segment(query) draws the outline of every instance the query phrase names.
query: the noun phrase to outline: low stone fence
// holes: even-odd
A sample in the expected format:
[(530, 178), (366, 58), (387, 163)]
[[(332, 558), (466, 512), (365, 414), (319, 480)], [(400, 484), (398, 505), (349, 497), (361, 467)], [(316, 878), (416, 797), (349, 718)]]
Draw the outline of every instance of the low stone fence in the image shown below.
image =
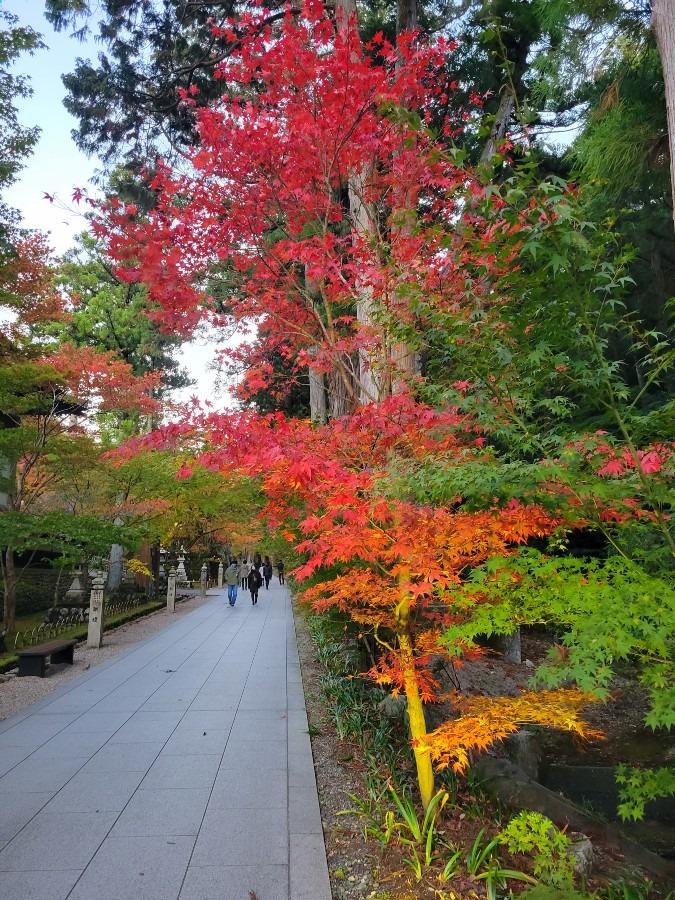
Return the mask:
[[(30, 629), (20, 630), (6, 638), (7, 645), (11, 642), (13, 650), (22, 649), (58, 636), (67, 630), (80, 625), (87, 625), (89, 617), (89, 607), (71, 607), (50, 608), (46, 620)], [(106, 619), (144, 605), (149, 601), (143, 594), (131, 597), (112, 601), (106, 600), (104, 615)]]

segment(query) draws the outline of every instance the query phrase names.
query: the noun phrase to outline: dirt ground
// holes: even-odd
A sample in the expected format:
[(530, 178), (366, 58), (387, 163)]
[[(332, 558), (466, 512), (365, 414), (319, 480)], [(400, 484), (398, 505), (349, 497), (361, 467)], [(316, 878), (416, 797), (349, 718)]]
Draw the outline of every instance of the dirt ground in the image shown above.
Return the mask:
[[(485, 897), (485, 885), (464, 874), (443, 885), (434, 877), (417, 882), (403, 861), (404, 853), (392, 843), (381, 853), (377, 841), (364, 842), (362, 819), (339, 813), (354, 806), (349, 794), (365, 797), (358, 746), (339, 739), (324, 707), (318, 680), (322, 671), (302, 615), (296, 616), (299, 646), (328, 857), (328, 861), (334, 900), (437, 900)], [(636, 695), (633, 681), (618, 679), (611, 701), (588, 708), (588, 718), (593, 727), (605, 732), (606, 740), (589, 742), (582, 748), (569, 742), (569, 750), (560, 749), (561, 756), (588, 753), (588, 760), (613, 761), (618, 749), (643, 731), (644, 697)], [(535, 666), (543, 659), (551, 641), (543, 635), (528, 635), (523, 638), (523, 663), (509, 664), (496, 654), (489, 654), (483, 660), (466, 664), (458, 674), (463, 692), (493, 695), (515, 693), (524, 687)], [(481, 809), (467, 794), (465, 812), (460, 802), (443, 823), (446, 838), (465, 848), (470, 847), (481, 827), (494, 834), (497, 807), (484, 800)], [(586, 886), (588, 891), (604, 886), (626, 873), (624, 857), (612, 847), (594, 844), (594, 871)], [(634, 878), (656, 880), (645, 872), (631, 868)], [(434, 710), (431, 717), (440, 719), (447, 711), (440, 707)], [(510, 881), (510, 885), (516, 893), (526, 885)], [(522, 868), (522, 860), (510, 860), (514, 868)]]

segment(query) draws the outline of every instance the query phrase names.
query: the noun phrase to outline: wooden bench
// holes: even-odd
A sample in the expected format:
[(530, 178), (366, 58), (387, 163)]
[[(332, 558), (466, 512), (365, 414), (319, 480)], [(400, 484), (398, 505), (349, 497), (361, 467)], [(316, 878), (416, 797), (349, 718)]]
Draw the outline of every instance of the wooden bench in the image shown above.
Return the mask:
[(19, 663), (18, 676), (27, 676), (44, 677), (46, 673), (46, 660), (48, 656), (51, 663), (68, 663), (72, 665), (74, 650), (77, 640), (72, 639), (68, 640), (55, 640), (18, 651)]

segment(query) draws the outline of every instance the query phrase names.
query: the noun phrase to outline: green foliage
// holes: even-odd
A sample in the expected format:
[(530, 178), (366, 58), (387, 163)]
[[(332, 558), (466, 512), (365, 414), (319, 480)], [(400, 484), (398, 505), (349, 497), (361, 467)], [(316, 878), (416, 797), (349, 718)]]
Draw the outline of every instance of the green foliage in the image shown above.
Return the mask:
[(467, 870), (469, 873), (475, 876), (479, 874), (497, 858), (498, 854), (498, 842), (496, 838), (484, 841), (484, 829), (480, 829), (466, 855), (465, 861)]
[(621, 801), (618, 807), (619, 815), (624, 819), (640, 819), (644, 817), (646, 804), (658, 798), (671, 796), (675, 795), (675, 767), (667, 767), (654, 770), (637, 769), (621, 766), (617, 768), (616, 777), (617, 782), (620, 786), (619, 796)]
[[(29, 570), (25, 570), (17, 585), (16, 610), (17, 616), (25, 616), (48, 609), (54, 603), (57, 584), (59, 580), (59, 574), (58, 570), (44, 571)], [(61, 588), (64, 594), (70, 585), (70, 580), (66, 578), (61, 578)], [(4, 591), (0, 591), (3, 596), (4, 602)]]
[[(596, 892), (596, 895), (603, 900), (645, 900), (652, 895), (654, 883), (645, 877), (641, 878), (637, 877), (631, 878), (625, 878), (614, 882)], [(672, 900), (673, 895), (671, 891), (664, 900)]]
[(219, 82), (213, 79), (214, 59), (229, 49), (213, 39), (211, 21), (221, 21), (223, 6), (215, 2), (197, 2), (186, 8), (182, 3), (170, 2), (158, 5), (152, 0), (139, 0), (131, 10), (126, 3), (108, 2), (100, 6), (79, 0), (46, 0), (46, 16), (57, 30), (73, 28), (76, 36), (84, 36), (98, 27), (96, 38), (102, 47), (97, 61), (77, 59), (75, 71), (62, 77), (69, 94), (65, 101), (66, 108), (80, 122), (75, 137), (77, 145), (88, 154), (95, 153), (105, 161), (125, 159), (139, 169), (146, 161), (171, 152), (171, 148), (182, 149), (196, 139), (193, 117), (178, 100), (178, 89), (196, 86), (200, 104), (220, 98)]
[(363, 830), (364, 840), (375, 838), (379, 843), (382, 851), (388, 846), (394, 835), (394, 813), (390, 810), (383, 811), (381, 800), (381, 795), (377, 798), (370, 796), (362, 799), (350, 793), (349, 797), (355, 805), (350, 809), (338, 811), (338, 815), (354, 815), (363, 821)]
[(231, 478), (225, 481), (220, 474), (197, 465), (192, 468), (189, 477), (176, 477), (184, 465), (191, 466), (192, 458), (179, 456), (175, 452), (150, 451), (137, 454), (114, 467), (109, 473), (111, 481), (110, 490), (112, 498), (123, 498), (122, 510), (130, 522), (135, 522), (146, 530), (150, 539), (163, 542), (165, 546), (184, 544), (187, 550), (198, 545), (202, 550), (211, 550), (217, 557), (225, 543), (231, 552), (247, 547), (260, 536), (253, 522), (262, 504), (258, 486), (250, 479)]
[[(62, 397), (65, 392), (63, 380), (54, 370), (46, 366), (28, 361), (19, 361), (0, 366), (0, 408), (13, 417), (32, 414), (46, 414), (53, 410), (55, 397)], [(6, 440), (12, 439), (12, 429), (3, 429), (2, 437)]]
[(48, 323), (43, 332), (62, 341), (70, 341), (77, 346), (94, 347), (103, 351), (113, 351), (132, 366), (133, 374), (140, 375), (159, 370), (163, 372), (162, 381), (164, 396), (172, 389), (188, 386), (192, 383), (173, 356), (181, 342), (180, 337), (162, 332), (149, 316), (152, 310), (145, 287), (120, 281), (101, 247), (93, 237), (85, 233), (79, 236), (76, 247), (64, 254), (56, 273), (56, 284), (71, 298), (72, 304), (67, 317), (57, 322)]
[(320, 678), (320, 685), (326, 700), (326, 708), (334, 723), (339, 736), (343, 739), (357, 742), (367, 769), (365, 777), (371, 799), (380, 810), (382, 796), (388, 789), (389, 784), (404, 787), (411, 777), (412, 753), (407, 736), (400, 733), (400, 726), (384, 717), (375, 707), (386, 696), (385, 692), (365, 679), (354, 677), (361, 667), (354, 639), (350, 632), (344, 615), (333, 610), (306, 619), (319, 659), (326, 671)]
[[(353, 808), (340, 812), (341, 815), (355, 815), (364, 820), (364, 838), (372, 837), (378, 840), (383, 851), (393, 839), (409, 848), (410, 856), (404, 857), (402, 862), (413, 871), (417, 881), (421, 880), (426, 870), (441, 858), (441, 850), (447, 848), (439, 837), (436, 830), (442, 810), (449, 798), (448, 791), (440, 790), (434, 796), (421, 820), (418, 815), (415, 805), (405, 790), (400, 795), (388, 784), (388, 796), (394, 801), (395, 811), (383, 805), (384, 791), (376, 798), (371, 796), (363, 800), (350, 794), (355, 804)], [(461, 853), (456, 850), (441, 872), (441, 881), (447, 880), (456, 869)]]
[(579, 893), (571, 888), (562, 888), (541, 884), (523, 891), (520, 897), (530, 900), (583, 900), (587, 895)]
[(636, 667), (637, 675), (649, 693), (650, 707), (644, 722), (652, 728), (671, 728), (675, 722), (675, 692), (672, 685), (675, 668), (675, 643), (672, 626), (675, 616), (675, 586), (663, 578), (652, 576), (635, 563), (617, 556), (605, 560), (547, 555), (531, 548), (507, 560), (494, 559), (487, 565), (473, 572), (463, 589), (458, 605), (466, 615), (466, 622), (449, 630), (446, 638), (450, 646), (457, 641), (472, 641), (478, 634), (507, 633), (512, 624), (543, 624), (562, 635), (560, 645), (551, 651), (549, 661), (538, 669), (533, 679), (536, 684), (554, 687), (572, 678), (582, 689), (606, 699), (617, 662), (630, 660)]
[[(610, 222), (598, 222), (589, 217), (586, 192), (573, 196), (563, 181), (552, 177), (543, 182), (526, 166), (499, 185), (490, 184), (481, 212), (494, 218), (491, 200), (498, 198), (498, 216), (513, 228), (490, 244), (497, 272), (490, 282), (490, 301), (450, 307), (410, 290), (410, 299), (424, 326), (417, 333), (417, 344), (427, 355), (426, 383), (420, 389), (429, 402), (456, 409), (478, 425), (478, 443), (440, 459), (393, 462), (389, 492), (425, 504), (452, 504), (456, 509), (478, 510), (518, 501), (527, 506), (536, 503), (561, 522), (556, 534), (508, 559), (494, 559), (481, 568), (467, 569), (461, 582), (438, 592), (438, 602), (451, 602), (458, 621), (447, 633), (445, 643), (450, 651), (485, 634), (509, 634), (520, 624), (543, 624), (559, 637), (550, 659), (536, 674), (535, 684), (553, 687), (572, 681), (599, 698), (606, 698), (618, 664), (631, 665), (651, 698), (646, 725), (670, 729), (675, 723), (675, 654), (672, 564), (675, 553), (673, 468), (668, 444), (672, 439), (675, 346), (670, 338), (668, 303), (662, 307), (658, 328), (631, 309), (635, 250), (622, 246)], [(467, 277), (479, 277), (480, 248), (468, 253)], [(653, 447), (665, 447), (652, 468), (643, 462)], [(397, 332), (404, 340), (415, 342), (414, 328)]]
[(566, 851), (571, 840), (547, 818), (539, 813), (528, 811), (520, 811), (498, 835), (496, 840), (507, 847), (510, 853), (522, 853), (532, 857), (534, 875), (544, 883), (558, 888), (573, 887), (573, 861)]
[(505, 868), (501, 865), (498, 850), (499, 841), (497, 837), (484, 841), (484, 829), (481, 829), (475, 838), (465, 857), (466, 868), (475, 881), (481, 881), (485, 883), (486, 893), (488, 900), (496, 900), (499, 891), (503, 891), (507, 887), (508, 879), (534, 883), (534, 879), (528, 875), (517, 870)]
[(119, 544), (129, 549), (137, 547), (144, 535), (144, 529), (128, 525), (119, 525), (92, 515), (72, 515), (68, 510), (53, 510), (42, 515), (8, 511), (0, 514), (0, 546), (11, 546), (18, 552), (47, 547), (51, 550), (67, 554), (72, 559), (80, 558), (84, 554), (94, 555), (107, 554), (111, 544)]

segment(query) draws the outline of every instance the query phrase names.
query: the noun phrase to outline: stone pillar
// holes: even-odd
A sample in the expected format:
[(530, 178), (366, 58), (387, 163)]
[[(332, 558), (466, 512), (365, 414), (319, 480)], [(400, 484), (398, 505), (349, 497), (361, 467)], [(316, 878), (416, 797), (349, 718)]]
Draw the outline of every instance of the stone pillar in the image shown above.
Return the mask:
[(103, 595), (104, 591), (104, 579), (100, 574), (93, 579), (90, 600), (87, 645), (89, 647), (100, 648), (102, 644), (104, 609)]
[(218, 588), (223, 588), (223, 578), (224, 572), (222, 560), (220, 560), (218, 568), (218, 577), (217, 584)]
[(201, 570), (201, 596), (206, 598), (207, 573), (207, 563), (203, 563)]
[(172, 567), (169, 572), (168, 578), (167, 597), (167, 610), (170, 614), (175, 612), (176, 584), (176, 578), (177, 576), (175, 568)]
[(187, 584), (187, 574), (185, 568), (185, 551), (182, 545), (180, 551), (178, 558), (177, 575), (177, 584)]

